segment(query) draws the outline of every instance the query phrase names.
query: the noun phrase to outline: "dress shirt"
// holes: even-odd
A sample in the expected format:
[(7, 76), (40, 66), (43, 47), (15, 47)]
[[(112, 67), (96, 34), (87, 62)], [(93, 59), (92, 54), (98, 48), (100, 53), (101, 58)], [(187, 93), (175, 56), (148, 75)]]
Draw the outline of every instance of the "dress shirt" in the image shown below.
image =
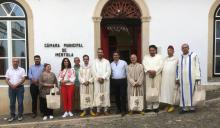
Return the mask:
[(127, 67), (127, 63), (123, 60), (118, 60), (117, 64), (114, 60), (111, 64), (112, 74), (112, 79), (122, 79), (126, 78)]
[(44, 67), (41, 63), (40, 65), (32, 65), (29, 69), (28, 76), (31, 81), (34, 80), (39, 80), (39, 78), (42, 72), (43, 72)]

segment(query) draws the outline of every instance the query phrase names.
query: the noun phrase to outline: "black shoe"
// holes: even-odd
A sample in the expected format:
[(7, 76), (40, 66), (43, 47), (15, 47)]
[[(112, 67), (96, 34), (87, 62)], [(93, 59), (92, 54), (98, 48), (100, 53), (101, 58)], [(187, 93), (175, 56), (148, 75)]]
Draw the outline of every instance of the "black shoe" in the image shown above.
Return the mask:
[(6, 120), (9, 122), (11, 122), (15, 120), (15, 117), (12, 117), (12, 116)]
[(145, 113), (152, 112), (152, 110), (150, 109), (145, 109), (144, 111)]
[(185, 110), (181, 110), (180, 109), (179, 114), (184, 114), (188, 112)]
[(18, 116), (18, 121), (22, 121), (23, 120), (23, 116)]
[(37, 116), (36, 112), (35, 114), (34, 112), (32, 115), (32, 118), (36, 118)]
[(159, 109), (153, 109), (154, 112), (157, 113), (159, 112)]

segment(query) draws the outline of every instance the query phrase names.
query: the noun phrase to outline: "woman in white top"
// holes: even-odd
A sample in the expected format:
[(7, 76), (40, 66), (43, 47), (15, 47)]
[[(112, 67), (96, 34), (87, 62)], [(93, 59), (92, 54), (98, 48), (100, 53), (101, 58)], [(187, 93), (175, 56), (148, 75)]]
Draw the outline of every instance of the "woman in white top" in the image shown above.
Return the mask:
[(68, 116), (73, 116), (72, 111), (72, 106), (74, 90), (75, 73), (75, 72), (71, 67), (71, 63), (69, 59), (68, 58), (64, 58), (62, 61), (61, 66), (61, 70), (58, 77), (58, 81), (60, 82), (61, 88), (61, 92), (63, 104), (64, 113), (62, 117), (64, 118)]

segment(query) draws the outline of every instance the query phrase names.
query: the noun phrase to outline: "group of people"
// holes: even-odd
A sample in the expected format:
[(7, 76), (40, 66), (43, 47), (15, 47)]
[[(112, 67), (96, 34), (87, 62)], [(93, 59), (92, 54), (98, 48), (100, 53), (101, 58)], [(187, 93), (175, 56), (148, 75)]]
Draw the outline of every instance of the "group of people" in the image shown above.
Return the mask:
[[(143, 114), (150, 111), (157, 113), (159, 112), (159, 104), (164, 103), (168, 105), (167, 111), (170, 112), (174, 110), (174, 88), (180, 88), (180, 101), (181, 113), (190, 112), (195, 112), (195, 107), (192, 102), (192, 98), (195, 86), (201, 81), (201, 76), (198, 56), (193, 52), (189, 52), (189, 45), (185, 43), (182, 46), (182, 54), (180, 60), (174, 56), (174, 47), (170, 45), (167, 49), (168, 56), (164, 58), (161, 55), (157, 54), (157, 48), (154, 44), (149, 46), (149, 54), (144, 56), (142, 64), (137, 62), (137, 57), (134, 53), (130, 55), (130, 63), (128, 66), (126, 61), (120, 59), (120, 53), (117, 51), (113, 52), (113, 62), (111, 63), (106, 59), (104, 57), (103, 51), (100, 47), (97, 51), (97, 58), (90, 64), (88, 55), (83, 55), (83, 64), (80, 65), (80, 58), (76, 57), (74, 59), (74, 66), (72, 67), (70, 60), (67, 58), (63, 58), (61, 65), (61, 69), (57, 77), (51, 70), (51, 65), (46, 62), (43, 66), (41, 63), (41, 59), (39, 55), (34, 56), (35, 64), (29, 68), (28, 77), (30, 80), (30, 91), (32, 99), (32, 115), (34, 119), (37, 115), (38, 101), (38, 97), (40, 97), (40, 111), (43, 115), (43, 120), (53, 119), (53, 110), (48, 108), (47, 105), (46, 95), (50, 94), (51, 89), (59, 85), (63, 110), (64, 112), (62, 116), (64, 118), (68, 116), (72, 117), (75, 114), (81, 111), (80, 116), (82, 117), (88, 114), (88, 113), (93, 116), (98, 116), (102, 114), (109, 115), (110, 99), (110, 85), (115, 87), (115, 99), (117, 107), (117, 112), (124, 116), (128, 110), (130, 114), (137, 112)], [(9, 122), (15, 120), (15, 109), (16, 97), (18, 101), (18, 114), (17, 118), (20, 122), (23, 118), (23, 106), (24, 92), (25, 70), (19, 66), (19, 60), (15, 58), (12, 61), (13, 66), (8, 69), (6, 73), (6, 81), (9, 86), (10, 114)], [(157, 97), (153, 99), (146, 98), (153, 95)]]

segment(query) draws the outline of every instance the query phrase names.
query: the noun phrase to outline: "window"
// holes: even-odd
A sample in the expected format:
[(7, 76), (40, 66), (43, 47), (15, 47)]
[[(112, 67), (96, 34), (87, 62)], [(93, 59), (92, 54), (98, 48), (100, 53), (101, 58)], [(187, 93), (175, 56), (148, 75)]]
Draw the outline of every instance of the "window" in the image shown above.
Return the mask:
[(11, 2), (5, 2), (0, 4), (0, 77), (4, 77), (5, 73), (9, 66), (12, 66), (12, 59), (17, 57), (20, 61), (20, 66), (24, 68), (27, 72), (27, 59), (28, 61), (27, 54), (27, 20), (26, 15), (22, 7), (18, 4)]

